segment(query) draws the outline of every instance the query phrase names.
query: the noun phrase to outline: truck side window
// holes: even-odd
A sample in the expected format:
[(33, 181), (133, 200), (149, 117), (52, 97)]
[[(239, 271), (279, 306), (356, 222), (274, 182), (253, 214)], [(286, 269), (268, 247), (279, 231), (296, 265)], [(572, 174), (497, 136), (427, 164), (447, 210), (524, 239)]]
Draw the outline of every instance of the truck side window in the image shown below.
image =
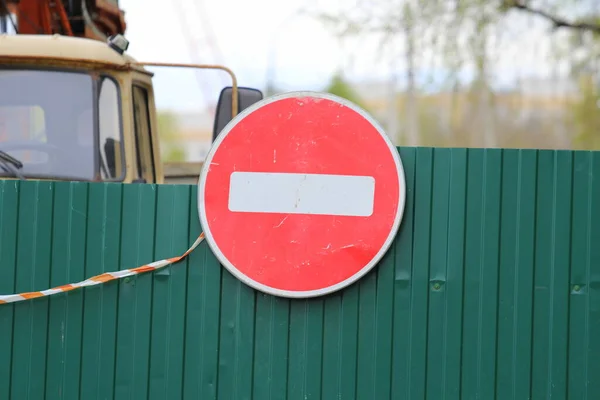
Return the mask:
[(99, 99), (99, 140), (100, 172), (102, 179), (118, 179), (123, 177), (124, 169), (122, 154), (121, 132), (119, 112), (119, 104), (118, 89), (116, 83), (111, 79), (107, 78), (103, 78), (100, 84)]
[(136, 159), (138, 174), (138, 179), (143, 179), (147, 182), (154, 183), (155, 179), (154, 157), (153, 152), (148, 103), (148, 94), (146, 89), (140, 86), (134, 85), (133, 90), (134, 121), (135, 129)]

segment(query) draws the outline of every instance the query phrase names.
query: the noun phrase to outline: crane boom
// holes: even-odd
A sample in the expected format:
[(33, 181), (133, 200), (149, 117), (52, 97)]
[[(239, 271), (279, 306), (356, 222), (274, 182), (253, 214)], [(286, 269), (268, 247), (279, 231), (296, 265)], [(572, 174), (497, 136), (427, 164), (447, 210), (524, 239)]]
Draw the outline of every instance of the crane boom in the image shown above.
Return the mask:
[(0, 0), (0, 16), (10, 19), (10, 23), (16, 27), (17, 34), (61, 34), (67, 36), (72, 36), (103, 40), (112, 35), (125, 33), (126, 27), (123, 10), (119, 8), (118, 0)]

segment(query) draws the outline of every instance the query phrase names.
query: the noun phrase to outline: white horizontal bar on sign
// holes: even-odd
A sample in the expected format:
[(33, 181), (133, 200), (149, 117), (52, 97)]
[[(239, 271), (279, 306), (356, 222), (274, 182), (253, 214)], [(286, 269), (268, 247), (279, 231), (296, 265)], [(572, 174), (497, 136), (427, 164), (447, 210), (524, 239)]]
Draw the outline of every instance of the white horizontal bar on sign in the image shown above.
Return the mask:
[(241, 172), (237, 171), (232, 173), (230, 177), (229, 210), (235, 212), (310, 214), (347, 216), (369, 216), (373, 213), (375, 180), (372, 176), (355, 176), (316, 174)]

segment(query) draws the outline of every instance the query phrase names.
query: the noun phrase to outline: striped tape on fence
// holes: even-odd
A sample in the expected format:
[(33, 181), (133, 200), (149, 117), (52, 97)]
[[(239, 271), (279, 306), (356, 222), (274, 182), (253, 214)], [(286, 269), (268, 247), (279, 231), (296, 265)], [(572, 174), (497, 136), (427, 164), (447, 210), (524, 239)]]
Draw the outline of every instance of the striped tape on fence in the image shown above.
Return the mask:
[(180, 256), (161, 260), (145, 265), (140, 266), (136, 268), (104, 273), (77, 283), (69, 284), (41, 291), (23, 293), (7, 295), (0, 295), (0, 304), (12, 303), (56, 294), (70, 291), (76, 289), (100, 284), (130, 276), (158, 270), (166, 266), (180, 261), (189, 255), (204, 239), (204, 233), (201, 233), (194, 243), (185, 253)]

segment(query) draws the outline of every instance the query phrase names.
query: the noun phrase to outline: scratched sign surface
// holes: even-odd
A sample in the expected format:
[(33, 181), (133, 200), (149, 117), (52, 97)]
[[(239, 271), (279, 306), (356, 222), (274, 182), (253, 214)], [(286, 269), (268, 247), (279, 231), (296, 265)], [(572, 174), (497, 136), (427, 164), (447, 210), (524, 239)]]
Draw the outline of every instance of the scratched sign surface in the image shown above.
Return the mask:
[(291, 297), (308, 297), (326, 294), (351, 284), (371, 269), (386, 252), (398, 229), (404, 209), (405, 195), (404, 173), (398, 152), (383, 132), (367, 113), (345, 100), (331, 95), (311, 92), (296, 92), (268, 98), (244, 111), (225, 128), (215, 142), (204, 165), (199, 181), (198, 200), (200, 220), (210, 247), (222, 264), (246, 284), (270, 294)]

